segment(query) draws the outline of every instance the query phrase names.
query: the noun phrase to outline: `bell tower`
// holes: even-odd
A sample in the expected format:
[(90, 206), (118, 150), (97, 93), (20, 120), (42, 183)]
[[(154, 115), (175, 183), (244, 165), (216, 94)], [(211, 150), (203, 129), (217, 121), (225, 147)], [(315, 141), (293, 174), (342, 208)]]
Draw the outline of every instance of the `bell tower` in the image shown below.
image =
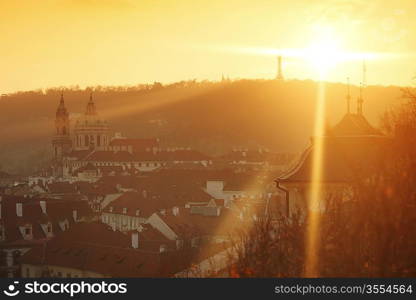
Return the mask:
[(53, 157), (55, 168), (55, 175), (62, 176), (62, 168), (63, 166), (62, 161), (64, 156), (71, 148), (72, 143), (70, 136), (70, 128), (69, 115), (67, 110), (65, 106), (63, 94), (62, 92), (59, 105), (56, 112), (55, 125), (55, 134), (52, 140), (53, 153)]

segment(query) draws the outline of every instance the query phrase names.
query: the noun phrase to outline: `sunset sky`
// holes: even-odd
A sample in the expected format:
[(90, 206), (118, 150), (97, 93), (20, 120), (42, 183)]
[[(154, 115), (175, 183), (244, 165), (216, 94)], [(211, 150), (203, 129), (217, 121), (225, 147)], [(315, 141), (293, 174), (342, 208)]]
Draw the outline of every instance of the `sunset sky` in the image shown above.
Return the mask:
[[(367, 84), (400, 85), (413, 85), (416, 71), (416, 2), (412, 0), (322, 0), (318, 1), (302, 0), (276, 0), (272, 1), (220, 0), (201, 1), (197, 0), (23, 0), (1, 0), (0, 5), (0, 34), (1, 38), (0, 57), (0, 93), (51, 87), (77, 85), (84, 87), (90, 85), (129, 85), (156, 81), (169, 82), (191, 79), (219, 80), (222, 74), (231, 78), (273, 78), (276, 72), (276, 54), (278, 49), (309, 49), (326, 33), (336, 41), (337, 49), (347, 53), (367, 53), (376, 55), (367, 61)], [(284, 76), (288, 78), (317, 79), (315, 66), (303, 59), (289, 55), (283, 58)], [(361, 59), (338, 62), (328, 73), (327, 80), (345, 82), (348, 76), (355, 85), (361, 81)]]

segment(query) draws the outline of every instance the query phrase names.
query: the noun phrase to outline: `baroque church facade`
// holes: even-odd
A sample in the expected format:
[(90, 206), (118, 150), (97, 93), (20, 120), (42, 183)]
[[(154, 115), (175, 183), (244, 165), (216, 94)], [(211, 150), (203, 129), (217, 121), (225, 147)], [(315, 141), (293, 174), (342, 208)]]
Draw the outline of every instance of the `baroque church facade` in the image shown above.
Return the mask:
[(54, 176), (61, 177), (64, 175), (65, 167), (64, 161), (71, 152), (85, 150), (92, 151), (98, 149), (104, 149), (108, 146), (110, 139), (110, 130), (107, 121), (100, 118), (97, 112), (96, 107), (91, 94), (87, 104), (85, 113), (80, 117), (75, 120), (74, 126), (71, 126), (68, 110), (66, 109), (63, 94), (62, 92), (59, 104), (56, 113), (55, 124), (56, 132), (52, 140), (54, 163)]
[(101, 176), (116, 173), (129, 172), (131, 173), (153, 171), (163, 167), (191, 166), (196, 167), (201, 166), (206, 167), (212, 162), (209, 156), (189, 148), (181, 148), (177, 147), (162, 149), (159, 144), (159, 139), (153, 138), (126, 138), (119, 133), (113, 134), (107, 121), (100, 117), (91, 93), (84, 114), (71, 121), (62, 93), (56, 113), (55, 124), (55, 133), (52, 139), (53, 157), (52, 171), (53, 177), (71, 181), (95, 181)]

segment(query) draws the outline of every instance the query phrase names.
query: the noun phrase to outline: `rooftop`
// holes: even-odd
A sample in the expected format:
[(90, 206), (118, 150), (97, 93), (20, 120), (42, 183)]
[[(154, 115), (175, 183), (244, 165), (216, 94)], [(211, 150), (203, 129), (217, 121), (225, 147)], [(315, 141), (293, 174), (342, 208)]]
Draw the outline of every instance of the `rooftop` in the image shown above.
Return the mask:
[(346, 114), (341, 121), (332, 128), (328, 129), (324, 137), (314, 137), (310, 146), (304, 151), (297, 164), (277, 179), (280, 182), (310, 182), (311, 180), (314, 144), (318, 139), (322, 140), (324, 157), (322, 163), (322, 182), (349, 182), (372, 171), (380, 161), (383, 153), (383, 148), (389, 140), (381, 132), (371, 126), (363, 115), (351, 114)]

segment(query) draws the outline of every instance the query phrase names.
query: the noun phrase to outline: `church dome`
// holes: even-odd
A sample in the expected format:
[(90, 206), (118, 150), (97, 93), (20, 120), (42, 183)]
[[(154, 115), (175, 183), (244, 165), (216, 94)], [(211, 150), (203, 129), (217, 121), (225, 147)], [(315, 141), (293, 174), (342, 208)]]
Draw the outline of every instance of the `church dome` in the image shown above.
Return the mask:
[(92, 98), (92, 94), (87, 105), (85, 113), (74, 121), (74, 140), (75, 150), (84, 150), (99, 147), (106, 147), (110, 141), (109, 128), (108, 122), (100, 117), (96, 109), (95, 104)]
[(90, 127), (95, 128), (99, 128), (108, 129), (108, 125), (107, 121), (103, 119), (98, 115), (95, 104), (92, 98), (92, 94), (91, 93), (89, 101), (87, 104), (86, 111), (84, 115), (75, 120), (75, 128), (86, 128)]

